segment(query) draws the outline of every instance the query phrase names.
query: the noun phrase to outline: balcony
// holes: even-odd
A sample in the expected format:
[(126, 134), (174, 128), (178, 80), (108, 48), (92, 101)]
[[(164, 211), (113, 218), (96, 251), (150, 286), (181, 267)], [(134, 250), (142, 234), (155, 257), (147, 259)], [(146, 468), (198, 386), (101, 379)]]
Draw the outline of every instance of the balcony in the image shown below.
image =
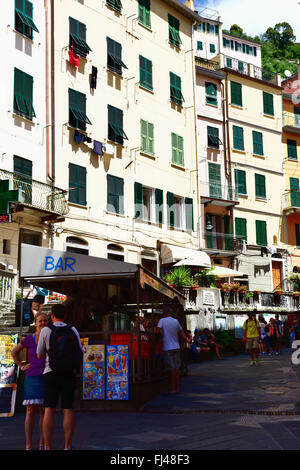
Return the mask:
[(293, 213), (300, 213), (300, 190), (291, 190), (283, 194), (283, 198), (282, 207), (284, 212)]
[(225, 77), (224, 73), (220, 70), (220, 64), (219, 57), (221, 56), (217, 56), (212, 60), (210, 60), (200, 57), (200, 55), (202, 51), (196, 51), (195, 56), (195, 62), (196, 68), (201, 74), (216, 78), (217, 79), (224, 79)]
[(239, 204), (238, 197), (235, 187), (231, 185), (227, 184), (223, 185), (218, 182), (210, 182), (200, 181), (199, 183), (200, 189), (201, 203), (204, 203), (206, 205), (210, 203), (220, 206), (225, 206), (227, 207)]
[(68, 204), (66, 198), (66, 191), (50, 185), (32, 179), (28, 177), (19, 175), (5, 170), (0, 170), (0, 180), (5, 180), (11, 182), (12, 189), (21, 189), (22, 198), (23, 199), (14, 203), (16, 209), (21, 206), (25, 208), (34, 209), (42, 212), (45, 218), (57, 218), (57, 216), (65, 216), (68, 212)]
[(279, 85), (279, 79), (277, 74), (262, 68), (249, 63), (244, 62), (232, 57), (221, 54), (220, 66), (231, 69), (243, 75), (257, 79), (273, 85)]
[(243, 239), (237, 238), (232, 234), (224, 233), (219, 233), (212, 230), (214, 229), (209, 230), (207, 229), (203, 232), (205, 240), (205, 246), (204, 250), (211, 255), (218, 255), (218, 254), (222, 256), (237, 255), (242, 252), (243, 246)]
[(300, 115), (292, 113), (287, 112), (283, 112), (283, 127), (285, 131), (289, 131), (295, 133), (300, 134)]

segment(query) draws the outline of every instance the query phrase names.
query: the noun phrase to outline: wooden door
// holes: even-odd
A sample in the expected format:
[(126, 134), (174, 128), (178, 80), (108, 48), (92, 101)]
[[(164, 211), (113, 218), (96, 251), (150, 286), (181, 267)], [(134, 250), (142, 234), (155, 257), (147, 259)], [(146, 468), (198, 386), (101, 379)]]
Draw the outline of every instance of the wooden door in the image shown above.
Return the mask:
[(279, 288), (283, 287), (281, 286), (282, 278), (282, 262), (274, 261), (272, 261), (272, 269), (273, 285), (273, 289)]

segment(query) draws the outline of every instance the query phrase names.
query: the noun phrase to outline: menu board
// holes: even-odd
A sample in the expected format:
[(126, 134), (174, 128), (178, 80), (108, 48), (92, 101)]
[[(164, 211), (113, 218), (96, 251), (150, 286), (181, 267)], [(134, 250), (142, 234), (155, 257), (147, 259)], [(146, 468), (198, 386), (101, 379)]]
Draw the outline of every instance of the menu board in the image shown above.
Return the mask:
[(0, 335), (0, 417), (8, 417), (13, 416), (14, 412), (15, 403), (16, 395), (16, 391), (15, 364), (10, 352), (15, 346), (18, 338), (17, 335)]
[(83, 345), (83, 399), (86, 400), (105, 399), (105, 349), (104, 345)]
[(129, 371), (128, 362), (129, 358), (128, 349), (128, 345), (117, 345), (113, 346), (106, 346), (106, 400), (129, 400)]

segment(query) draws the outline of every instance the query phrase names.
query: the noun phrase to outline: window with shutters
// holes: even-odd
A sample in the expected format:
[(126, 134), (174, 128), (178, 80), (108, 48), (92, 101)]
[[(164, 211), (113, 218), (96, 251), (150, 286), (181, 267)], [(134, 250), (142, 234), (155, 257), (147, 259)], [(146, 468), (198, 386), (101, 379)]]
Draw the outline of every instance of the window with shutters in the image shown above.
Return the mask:
[(122, 60), (122, 48), (121, 44), (111, 39), (111, 38), (107, 37), (107, 68), (112, 71), (119, 74), (120, 75), (122, 75), (122, 68), (126, 68), (127, 70), (127, 67)]
[(111, 175), (107, 175), (107, 211), (115, 214), (124, 215), (124, 179)]
[(207, 82), (205, 82), (205, 88), (206, 100), (206, 104), (208, 104), (216, 106), (218, 105), (217, 94), (217, 85), (213, 83)]
[(274, 110), (273, 95), (264, 91), (263, 94), (263, 106), (264, 114), (272, 116), (274, 116)]
[(197, 50), (203, 50), (203, 42), (201, 41), (197, 41)]
[(69, 88), (69, 124), (73, 127), (85, 131), (86, 129), (86, 124), (92, 124), (86, 114), (86, 95), (75, 90)]
[(181, 106), (184, 100), (184, 98), (181, 91), (181, 78), (175, 74), (171, 72), (170, 73), (170, 100)]
[(81, 205), (86, 207), (86, 168), (81, 166), (69, 163), (69, 202)]
[(182, 43), (180, 36), (180, 24), (179, 20), (170, 14), (168, 14), (169, 34), (169, 42), (179, 48)]
[(14, 156), (14, 171), (15, 175), (14, 182), (14, 189), (21, 188), (25, 196), (24, 202), (31, 205), (32, 199), (32, 161), (22, 158), (18, 156)]
[(300, 191), (299, 178), (292, 177), (291, 176), (289, 180), (290, 184), (290, 189), (291, 205), (294, 207), (300, 207)]
[(216, 51), (215, 45), (214, 44), (210, 44), (210, 51), (211, 53), (215, 53)]
[(236, 82), (231, 81), (231, 104), (241, 107), (243, 106), (242, 95), (242, 85)]
[(110, 7), (116, 11), (120, 13), (121, 13), (122, 9), (122, 5), (121, 0), (106, 0), (106, 5)]
[(242, 127), (237, 126), (233, 126), (233, 148), (237, 150), (244, 151), (244, 131)]
[(253, 153), (256, 155), (262, 156), (264, 155), (263, 142), (263, 134), (260, 132), (254, 131), (252, 132), (253, 136)]
[(247, 220), (244, 218), (235, 218), (235, 237), (240, 240), (244, 240), (247, 241)]
[(287, 139), (288, 158), (288, 159), (297, 161), (298, 160), (297, 153), (297, 141), (289, 139)]
[(157, 194), (155, 189), (144, 186), (139, 183), (135, 183), (134, 189), (135, 191), (135, 218), (148, 222), (155, 223), (157, 218), (156, 205), (156, 198)]
[(140, 55), (139, 58), (139, 65), (140, 81), (140, 85), (145, 88), (152, 91), (153, 90), (152, 75), (152, 61)]
[(264, 221), (256, 220), (256, 244), (262, 246), (267, 246), (267, 223)]
[(239, 195), (247, 195), (246, 176), (246, 172), (243, 170), (235, 169), (235, 185), (236, 193)]
[(209, 196), (213, 198), (221, 199), (222, 197), (221, 173), (221, 168), (219, 164), (211, 163), (209, 161), (208, 165), (208, 169), (209, 189)]
[(86, 41), (86, 25), (77, 20), (73, 19), (74, 18), (69, 17), (69, 48), (75, 53), (84, 58), (85, 58), (90, 51), (92, 51), (88, 45)]
[(255, 175), (255, 192), (256, 198), (265, 199), (266, 199), (266, 180), (264, 175), (256, 174)]
[(33, 5), (30, 1), (26, 0), (15, 0), (15, 29), (22, 34), (30, 39), (34, 38), (33, 37), (33, 31), (39, 32), (33, 20)]
[(172, 155), (172, 163), (179, 166), (184, 167), (184, 144), (183, 137), (180, 136), (174, 133), (171, 134)]
[(168, 191), (167, 196), (168, 219), (167, 221), (169, 227), (173, 227), (178, 229), (190, 231), (194, 230), (193, 207), (193, 200), (190, 198), (186, 198), (179, 196), (175, 195)]
[(150, 4), (150, 0), (138, 0), (138, 19), (140, 23), (149, 28), (151, 28), (151, 20), (150, 13), (151, 9)]
[(34, 117), (36, 117), (35, 111), (33, 105), (33, 77), (20, 70), (16, 68), (14, 70), (14, 103), (13, 107), (15, 113), (26, 118), (30, 120)]
[(221, 140), (219, 138), (219, 129), (214, 127), (208, 126), (207, 127), (207, 146), (210, 147), (217, 149), (221, 148), (220, 147), (220, 144), (222, 144)]
[(128, 140), (128, 138), (123, 129), (123, 111), (110, 105), (108, 105), (108, 138), (109, 140), (119, 144), (123, 145), (124, 139)]
[(140, 143), (141, 151), (145, 153), (150, 155), (154, 155), (154, 126), (153, 124), (141, 119), (140, 123), (141, 133), (141, 139)]

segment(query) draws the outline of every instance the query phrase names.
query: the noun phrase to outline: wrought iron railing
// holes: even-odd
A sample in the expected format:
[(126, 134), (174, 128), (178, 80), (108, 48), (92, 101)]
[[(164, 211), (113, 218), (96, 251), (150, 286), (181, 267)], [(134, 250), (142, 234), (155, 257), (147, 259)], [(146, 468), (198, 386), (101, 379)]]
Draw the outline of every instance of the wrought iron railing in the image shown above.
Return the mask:
[(223, 56), (223, 66), (234, 70), (244, 75), (251, 76), (257, 79), (270, 83), (277, 85), (277, 74), (268, 70), (240, 60), (236, 58), (224, 55)]
[(238, 195), (234, 186), (227, 184), (224, 185), (216, 181), (207, 182), (203, 181), (200, 181), (200, 196), (207, 197), (216, 199), (220, 199), (226, 201), (238, 201)]
[(300, 190), (290, 190), (283, 194), (283, 210), (287, 210), (293, 208), (299, 208), (300, 210)]
[(224, 55), (223, 57), (224, 63), (224, 67), (230, 68), (242, 74), (246, 75), (250, 75), (249, 68), (249, 64), (247, 63), (232, 57)]
[(284, 112), (283, 115), (283, 126), (287, 126), (294, 127), (300, 129), (300, 115), (292, 113), (286, 112)]
[(5, 170), (0, 170), (0, 180), (8, 180), (12, 182), (12, 189), (16, 189), (20, 188), (22, 192), (22, 201), (18, 201), (28, 206), (49, 212), (55, 213), (63, 216), (68, 213), (68, 205), (66, 197), (66, 191), (51, 185), (34, 180), (26, 176), (19, 175)]

